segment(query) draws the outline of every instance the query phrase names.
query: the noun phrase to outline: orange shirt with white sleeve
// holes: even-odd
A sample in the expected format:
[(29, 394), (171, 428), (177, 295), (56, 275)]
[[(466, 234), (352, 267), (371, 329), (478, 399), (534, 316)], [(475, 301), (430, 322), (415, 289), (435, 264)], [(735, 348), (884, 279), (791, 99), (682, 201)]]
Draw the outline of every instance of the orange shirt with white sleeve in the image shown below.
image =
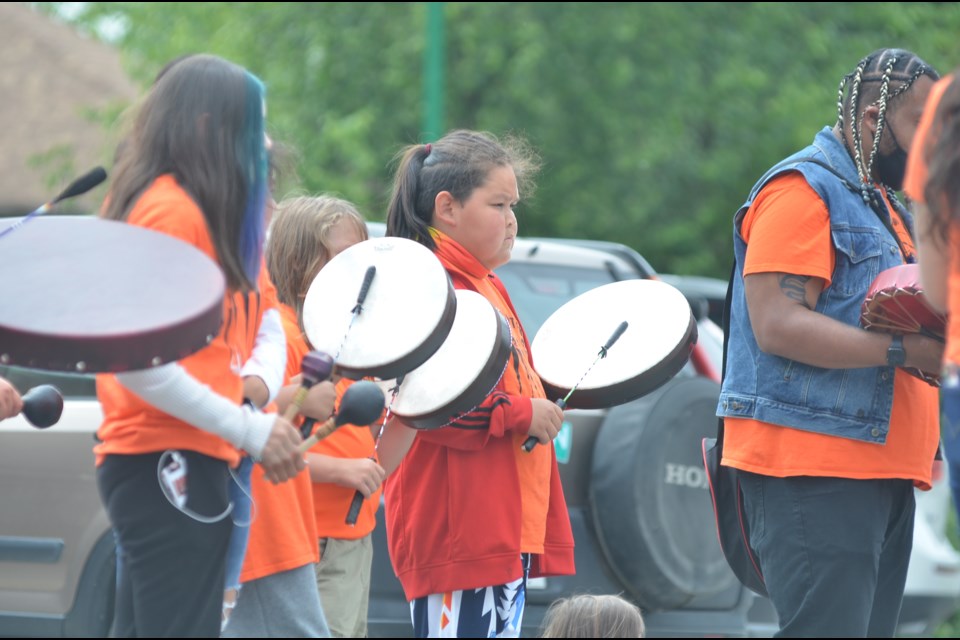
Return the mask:
[[(108, 454), (139, 454), (175, 449), (191, 450), (225, 461), (235, 467), (241, 456), (234, 446), (219, 436), (203, 431), (173, 417), (144, 401), (125, 387), (111, 374), (97, 375), (97, 393), (105, 417), (98, 433), (100, 443), (94, 449), (98, 466)], [(209, 387), (216, 393), (241, 405), (243, 390), (240, 367), (252, 354), (262, 310), (262, 303), (258, 292), (243, 294), (228, 291), (223, 302), (224, 323), (215, 338), (204, 348), (178, 362), (188, 374)], [(216, 262), (217, 256), (202, 210), (171, 175), (162, 175), (155, 180), (136, 202), (127, 219), (128, 223), (167, 234), (191, 244)]]

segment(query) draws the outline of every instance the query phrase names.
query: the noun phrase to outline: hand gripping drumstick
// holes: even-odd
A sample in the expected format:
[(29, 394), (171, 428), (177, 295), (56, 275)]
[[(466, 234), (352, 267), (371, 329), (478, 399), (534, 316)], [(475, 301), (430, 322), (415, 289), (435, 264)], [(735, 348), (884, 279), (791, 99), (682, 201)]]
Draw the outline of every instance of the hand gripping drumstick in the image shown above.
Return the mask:
[(301, 369), (302, 377), (300, 386), (293, 397), (283, 416), (288, 421), (293, 420), (299, 411), (310, 389), (315, 384), (330, 378), (334, 368), (334, 360), (326, 353), (319, 351), (311, 351), (302, 358)]
[(0, 232), (1, 237), (11, 232), (29, 220), (39, 215), (46, 213), (57, 203), (63, 200), (83, 194), (96, 186), (105, 180), (107, 176), (106, 171), (101, 167), (97, 167), (86, 174), (75, 180), (56, 197), (52, 200), (42, 205), (13, 224)]
[[(564, 398), (557, 400), (556, 403), (561, 409), (564, 409), (568, 400), (573, 393), (583, 381), (595, 365), (602, 359), (606, 357), (608, 351), (613, 345), (618, 340), (628, 327), (628, 321), (622, 321), (605, 344), (601, 347), (599, 353), (594, 361)], [(522, 449), (526, 452), (530, 452), (539, 441), (536, 437), (531, 436), (522, 444)]]
[[(371, 459), (375, 459), (376, 454), (387, 423), (391, 416), (391, 409), (402, 385), (405, 374), (403, 374), (396, 379), (396, 385), (390, 389), (391, 395), (391, 402), (387, 407), (383, 422), (380, 426), (375, 442), (374, 455)], [(365, 499), (364, 495), (361, 491), (357, 490), (354, 495), (344, 523), (350, 526), (355, 526), (358, 519), (360, 510)]]
[(382, 390), (374, 383), (370, 381), (358, 381), (349, 387), (343, 396), (338, 412), (321, 425), (312, 435), (301, 443), (299, 449), (301, 454), (305, 454), (316, 443), (333, 433), (336, 429), (344, 424), (353, 424), (359, 426), (369, 425), (378, 418), (384, 407), (384, 396)]

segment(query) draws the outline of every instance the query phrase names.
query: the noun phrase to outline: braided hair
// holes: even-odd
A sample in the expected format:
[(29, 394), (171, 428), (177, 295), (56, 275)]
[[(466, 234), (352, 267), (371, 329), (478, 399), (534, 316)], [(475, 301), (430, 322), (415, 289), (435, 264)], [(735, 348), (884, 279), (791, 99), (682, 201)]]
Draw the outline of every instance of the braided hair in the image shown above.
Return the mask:
[[(837, 109), (837, 126), (842, 132), (848, 124), (853, 140), (853, 149), (849, 150), (856, 166), (861, 182), (865, 185), (870, 184), (872, 173), (882, 134), (885, 128), (888, 108), (895, 99), (905, 94), (921, 76), (927, 76), (936, 81), (940, 75), (929, 65), (913, 53), (902, 49), (879, 49), (862, 58), (856, 68), (841, 79), (838, 90)], [(875, 103), (879, 110), (877, 128), (869, 156), (865, 161), (862, 149), (862, 119), (866, 107)]]

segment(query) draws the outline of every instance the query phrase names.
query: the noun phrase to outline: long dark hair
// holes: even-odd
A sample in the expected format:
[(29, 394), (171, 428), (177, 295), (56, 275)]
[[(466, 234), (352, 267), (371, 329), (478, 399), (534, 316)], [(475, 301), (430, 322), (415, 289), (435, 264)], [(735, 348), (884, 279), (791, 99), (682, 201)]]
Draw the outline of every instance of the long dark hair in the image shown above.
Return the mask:
[(924, 193), (927, 206), (932, 214), (933, 228), (945, 243), (948, 239), (948, 232), (951, 221), (960, 220), (960, 83), (957, 79), (958, 69), (942, 97), (932, 123), (926, 145), (923, 151), (929, 167), (928, 178)]
[(442, 191), (447, 191), (459, 202), (465, 202), (475, 189), (484, 185), (492, 168), (509, 166), (513, 168), (522, 192), (528, 196), (533, 187), (532, 176), (539, 167), (539, 161), (528, 145), (519, 138), (513, 137), (501, 141), (489, 133), (455, 129), (433, 144), (407, 146), (399, 155), (400, 161), (395, 176), (392, 194), (387, 212), (387, 235), (415, 240), (431, 249), (435, 249), (435, 243), (428, 230), (432, 223), (435, 198)]
[(175, 61), (156, 81), (141, 106), (115, 172), (109, 202), (103, 215), (109, 219), (125, 220), (139, 197), (159, 175), (171, 174), (195, 201), (203, 213), (229, 287), (241, 291), (255, 290), (261, 262), (267, 189), (267, 156), (264, 144), (264, 86), (257, 78), (238, 65), (212, 55), (194, 55)]

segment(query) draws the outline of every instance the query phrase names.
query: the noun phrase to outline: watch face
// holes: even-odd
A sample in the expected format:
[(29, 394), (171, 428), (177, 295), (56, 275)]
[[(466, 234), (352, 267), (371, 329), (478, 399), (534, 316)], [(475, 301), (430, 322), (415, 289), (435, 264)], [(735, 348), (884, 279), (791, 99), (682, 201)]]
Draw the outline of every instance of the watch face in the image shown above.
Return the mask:
[(902, 336), (895, 336), (887, 352), (887, 363), (891, 366), (902, 366), (905, 362), (906, 355), (902, 343)]

